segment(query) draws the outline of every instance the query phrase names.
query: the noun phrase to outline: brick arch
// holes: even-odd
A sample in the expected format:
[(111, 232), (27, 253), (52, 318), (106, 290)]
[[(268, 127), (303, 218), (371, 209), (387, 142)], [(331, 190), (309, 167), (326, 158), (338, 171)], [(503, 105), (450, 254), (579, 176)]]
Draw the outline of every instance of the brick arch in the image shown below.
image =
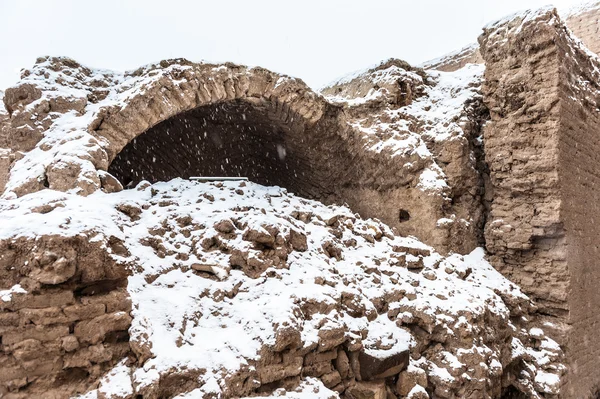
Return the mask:
[[(125, 107), (106, 109), (90, 127), (90, 131), (103, 140), (108, 157), (108, 171), (126, 185), (140, 180), (163, 181), (176, 177), (205, 176), (246, 176), (256, 183), (281, 186), (298, 195), (327, 203), (347, 204), (364, 217), (375, 217), (405, 233), (429, 237), (430, 227), (421, 227), (435, 224), (440, 201), (433, 201), (432, 218), (422, 221), (429, 214), (411, 212), (409, 221), (399, 218), (399, 210), (423, 201), (422, 197), (428, 195), (420, 190), (406, 188), (413, 178), (401, 163), (389, 155), (366, 150), (363, 135), (348, 124), (343, 109), (330, 103), (299, 80), (280, 75), (261, 68), (248, 68), (229, 64), (223, 65), (191, 64), (189, 68), (171, 71), (144, 88), (124, 100)], [(225, 143), (234, 143), (231, 148), (213, 143), (198, 126), (207, 120), (214, 126), (218, 125)], [(184, 127), (192, 127), (194, 138), (182, 133)], [(280, 145), (285, 151), (284, 159), (277, 152)], [(169, 65), (161, 65), (160, 72), (168, 71)], [(190, 155), (190, 146), (201, 151)], [(127, 176), (136, 166), (139, 173)], [(188, 167), (198, 161), (200, 168)], [(149, 72), (140, 71), (141, 79)], [(179, 132), (172, 136), (166, 130)]]
[[(125, 100), (126, 104), (123, 108), (115, 107), (103, 111), (100, 116), (89, 128), (97, 134), (108, 140), (107, 150), (109, 162), (132, 140), (159, 123), (177, 115), (202, 107), (240, 100), (259, 106), (269, 106), (278, 120), (287, 123), (313, 125), (319, 121), (330, 106), (320, 95), (314, 92), (300, 80), (272, 72), (262, 68), (249, 68), (232, 64), (217, 65), (189, 63), (182, 68), (175, 68), (141, 89), (137, 89), (135, 94)], [(133, 73), (143, 76), (152, 74), (145, 70), (139, 70)], [(167, 64), (161, 65), (162, 71), (168, 69)], [(182, 60), (173, 60), (174, 63)]]
[(329, 103), (299, 80), (280, 75), (261, 68), (247, 68), (229, 64), (219, 66), (195, 64), (158, 80), (126, 101), (126, 107), (107, 110), (92, 130), (105, 140), (109, 163), (108, 171), (125, 185), (131, 186), (142, 180), (163, 181), (177, 177), (204, 176), (246, 176), (258, 183), (285, 187), (298, 194), (328, 202), (344, 202), (340, 195), (340, 186), (351, 184), (359, 168), (355, 160), (361, 145), (347, 139), (349, 130), (338, 107)]

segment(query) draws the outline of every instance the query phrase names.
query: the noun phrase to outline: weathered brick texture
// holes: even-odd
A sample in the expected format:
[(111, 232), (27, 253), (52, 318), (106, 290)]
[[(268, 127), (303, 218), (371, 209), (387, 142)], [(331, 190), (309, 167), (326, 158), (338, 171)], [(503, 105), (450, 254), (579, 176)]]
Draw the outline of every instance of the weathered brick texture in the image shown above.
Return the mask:
[[(124, 265), (119, 265), (109, 258), (106, 247), (99, 242), (89, 242), (90, 237), (43, 236), (38, 238), (20, 238), (12, 240), (3, 240), (0, 244), (0, 284), (10, 287), (18, 282), (26, 293), (13, 293), (0, 299), (0, 397), (10, 399), (41, 397), (64, 398), (89, 389), (89, 385), (119, 360), (130, 352), (128, 331), (131, 321), (130, 312), (131, 306), (126, 287), (126, 270)], [(42, 283), (49, 280), (62, 282), (54, 284)], [(61, 265), (68, 264), (74, 267), (56, 267), (57, 263)]]
[(488, 28), (479, 40), (487, 66), (484, 89), (485, 101), (490, 110), (492, 120), (484, 129), (486, 159), (489, 165), (494, 197), (485, 232), (488, 248), (494, 265), (531, 295), (539, 307), (538, 320), (567, 351), (568, 372), (563, 381), (562, 396), (566, 398), (588, 398), (600, 382), (597, 366), (600, 355), (597, 328), (600, 324), (600, 313), (595, 310), (600, 303), (598, 255), (600, 228), (596, 220), (600, 201), (600, 176), (597, 165), (600, 146), (599, 87), (600, 77), (598, 60), (571, 35), (553, 9), (536, 14), (530, 14)]

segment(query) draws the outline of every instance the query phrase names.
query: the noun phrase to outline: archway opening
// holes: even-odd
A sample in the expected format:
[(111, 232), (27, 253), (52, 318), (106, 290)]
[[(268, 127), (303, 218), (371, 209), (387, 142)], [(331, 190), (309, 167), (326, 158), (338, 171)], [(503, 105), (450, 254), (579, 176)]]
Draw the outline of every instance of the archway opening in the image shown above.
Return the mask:
[(176, 115), (157, 124), (128, 143), (117, 155), (107, 170), (126, 187), (132, 187), (142, 180), (153, 182), (170, 180), (177, 177), (186, 178), (197, 176), (213, 177), (217, 176), (246, 177), (259, 184), (282, 186), (296, 194), (329, 202), (337, 201), (335, 194), (342, 181), (341, 174), (347, 174), (353, 167), (347, 145), (335, 131), (336, 126), (332, 118), (325, 118), (308, 128), (304, 120), (281, 104), (265, 102), (256, 103), (244, 100), (234, 100), (200, 107)]

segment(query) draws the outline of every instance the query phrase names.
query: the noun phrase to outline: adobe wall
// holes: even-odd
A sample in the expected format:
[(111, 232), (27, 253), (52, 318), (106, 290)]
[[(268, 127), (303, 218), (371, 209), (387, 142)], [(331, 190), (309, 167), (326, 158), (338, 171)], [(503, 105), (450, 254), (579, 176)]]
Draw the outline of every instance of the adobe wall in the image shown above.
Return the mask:
[(568, 372), (563, 380), (562, 396), (566, 398), (589, 398), (600, 382), (597, 365), (600, 354), (600, 344), (596, 338), (600, 315), (595, 310), (600, 303), (600, 295), (597, 289), (600, 278), (600, 269), (597, 265), (598, 241), (600, 230), (595, 219), (600, 196), (597, 156), (600, 144), (600, 119), (598, 115), (598, 84), (600, 77), (597, 60), (574, 40), (553, 9), (544, 9), (487, 27), (480, 39), (481, 48), (486, 64), (484, 99), (490, 110), (492, 120), (484, 128), (486, 159), (489, 165), (494, 197), (485, 232), (487, 248), (494, 266), (528, 293), (538, 304), (538, 321), (566, 349)]
[[(578, 38), (593, 52), (597, 54), (600, 53), (600, 0), (594, 4), (588, 4), (581, 8), (577, 8), (568, 13), (563, 16), (565, 25), (571, 30), (574, 35)], [(421, 65), (423, 68), (449, 72), (455, 71), (470, 63), (480, 64), (485, 62), (478, 45), (472, 44), (454, 52), (452, 52), (439, 58), (427, 61)]]
[[(263, 98), (255, 98), (241, 87), (235, 91), (243, 93), (236, 98), (213, 98), (195, 105), (196, 93), (191, 87), (181, 93), (182, 97), (192, 97), (191, 106), (157, 112), (146, 103), (153, 102), (154, 108), (167, 109), (177, 103), (161, 96), (145, 94), (131, 100), (123, 111), (105, 117), (95, 133), (113, 142), (123, 141), (124, 133), (137, 136), (127, 144), (116, 150), (107, 170), (126, 185), (128, 170), (134, 172), (132, 187), (143, 179), (151, 182), (166, 181), (176, 177), (205, 176), (246, 176), (258, 184), (283, 186), (294, 194), (317, 200), (326, 204), (348, 204), (356, 212), (366, 217), (376, 217), (406, 235), (416, 235), (426, 242), (443, 251), (452, 249), (467, 254), (478, 242), (471, 231), (465, 245), (454, 243), (444, 229), (438, 228), (437, 221), (451, 211), (443, 209), (445, 199), (441, 194), (429, 195), (413, 187), (415, 173), (389, 154), (366, 151), (361, 136), (348, 125), (340, 108), (318, 99), (303, 98), (281, 99), (269, 91), (275, 90), (281, 97), (285, 97), (285, 90), (272, 88), (278, 79), (272, 78)], [(403, 208), (410, 213), (410, 220), (405, 223), (398, 216)], [(188, 81), (194, 83), (202, 80), (193, 75)], [(292, 94), (303, 93), (298, 87), (293, 87)], [(148, 128), (146, 120), (159, 122)], [(295, 83), (302, 89), (311, 94), (305, 86)], [(216, 87), (222, 82), (213, 77)], [(309, 111), (316, 115), (311, 121)], [(151, 113), (149, 118), (139, 117)], [(314, 111), (309, 106), (319, 109)]]
[(582, 40), (587, 47), (593, 52), (598, 54), (600, 51), (600, 1), (596, 5), (575, 12), (565, 17), (565, 22), (568, 27), (578, 38)]
[[(126, 289), (128, 272), (125, 266), (114, 261), (109, 253), (123, 253), (127, 251), (120, 241), (114, 237), (100, 239), (97, 230), (74, 236), (48, 235), (37, 237), (20, 237), (0, 240), (0, 312), (0, 397), (8, 399), (22, 399), (34, 397), (62, 398), (85, 392), (94, 381), (130, 352), (129, 335), (131, 303)], [(47, 213), (53, 206), (47, 205), (36, 211)]]
[[(518, 36), (510, 34), (510, 24), (501, 29), (488, 31), (481, 37), (482, 51), (487, 64), (483, 89), (485, 101), (490, 111), (491, 121), (484, 128), (485, 157), (489, 166), (493, 192), (493, 200), (485, 231), (487, 249), (493, 255), (492, 260), (500, 271), (531, 294), (544, 314), (563, 315), (566, 310), (566, 267), (556, 262), (565, 258), (564, 232), (559, 212), (561, 198), (558, 189), (558, 159), (559, 111), (558, 70), (560, 61), (553, 43), (556, 29), (540, 22)], [(516, 25), (521, 21), (515, 20), (510, 23)]]
[[(487, 110), (479, 93), (484, 68), (467, 68), (455, 78), (450, 74), (427, 73), (398, 59), (390, 59), (373, 68), (339, 79), (320, 91), (330, 103), (342, 106), (346, 122), (361, 134), (365, 155), (378, 159), (368, 171), (361, 167), (352, 176), (357, 183), (366, 180), (376, 184), (353, 184), (341, 188), (342, 196), (354, 210), (362, 215), (374, 215), (397, 229), (400, 234), (417, 236), (441, 251), (467, 253), (483, 243), (483, 229), (485, 210), (483, 195), (484, 189), (483, 151), (480, 143), (481, 127), (487, 119)], [(378, 163), (387, 162), (390, 158), (393, 164), (385, 167), (397, 170), (395, 185), (381, 184), (372, 173), (379, 170)], [(435, 171), (444, 183), (438, 187), (423, 185), (421, 179), (425, 171)], [(400, 208), (408, 214), (404, 220), (397, 220)], [(448, 88), (450, 79), (454, 81), (452, 88)], [(396, 209), (390, 208), (390, 204), (398, 204)], [(366, 170), (368, 177), (361, 176)]]
[(444, 72), (452, 72), (462, 68), (468, 64), (482, 64), (484, 61), (481, 55), (479, 48), (476, 44), (472, 44), (461, 49), (436, 59), (425, 62), (422, 67), (426, 69), (432, 69)]
[(557, 41), (560, 54), (564, 54), (560, 66), (560, 98), (559, 175), (562, 197), (561, 212), (566, 232), (567, 258), (570, 277), (569, 296), (569, 322), (572, 327), (569, 338), (567, 352), (572, 359), (570, 382), (566, 393), (581, 397), (589, 390), (600, 388), (600, 375), (597, 370), (600, 360), (600, 345), (598, 338), (600, 295), (599, 239), (600, 235), (600, 221), (597, 217), (600, 210), (600, 172), (599, 168), (600, 140), (600, 97), (600, 72), (598, 58), (591, 58), (587, 49), (576, 46), (568, 35), (560, 35)]
[[(261, 184), (282, 186), (296, 194), (326, 203), (346, 204), (365, 217), (376, 217), (405, 235), (414, 235), (443, 252), (468, 253), (481, 242), (480, 178), (474, 166), (472, 143), (479, 132), (480, 118), (465, 109), (460, 123), (465, 125), (465, 136), (438, 150), (426, 161), (414, 152), (399, 157), (392, 150), (368, 151), (366, 135), (354, 128), (345, 109), (314, 92), (300, 80), (265, 70), (234, 65), (195, 64), (182, 59), (165, 61), (120, 76), (112, 72), (91, 70), (68, 58), (44, 57), (24, 73), (21, 82), (7, 91), (3, 101), (8, 114), (0, 115), (0, 194), (18, 197), (47, 188), (88, 195), (98, 190), (114, 192), (145, 179), (153, 182), (191, 176), (246, 176)], [(418, 187), (420, 175), (434, 158), (441, 158), (451, 188), (426, 191)], [(413, 99), (409, 94), (423, 89), (424, 82), (412, 85), (403, 74), (393, 81), (392, 96), (409, 105)], [(53, 120), (68, 112), (80, 115), (68, 129)], [(409, 220), (400, 220), (403, 210), (410, 215)]]

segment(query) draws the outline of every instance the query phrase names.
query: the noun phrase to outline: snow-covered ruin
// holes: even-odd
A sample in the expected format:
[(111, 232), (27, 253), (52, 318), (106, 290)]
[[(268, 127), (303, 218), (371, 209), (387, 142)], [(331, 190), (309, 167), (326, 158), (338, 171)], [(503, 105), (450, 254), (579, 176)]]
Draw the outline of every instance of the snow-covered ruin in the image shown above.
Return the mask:
[[(0, 397), (117, 399), (270, 397), (315, 398), (583, 398), (595, 395), (600, 379), (595, 370), (600, 348), (594, 339), (599, 304), (595, 211), (600, 195), (595, 188), (600, 76), (600, 60), (567, 27), (554, 8), (517, 14), (485, 27), (478, 44), (418, 68), (393, 59), (343, 78), (316, 93), (298, 79), (254, 67), (169, 60), (124, 73), (88, 68), (68, 58), (43, 57), (22, 74), (21, 81), (0, 95), (0, 283)], [(599, 9), (593, 5), (569, 13), (567, 23), (583, 40)], [(190, 181), (191, 176), (247, 176), (250, 181)]]

